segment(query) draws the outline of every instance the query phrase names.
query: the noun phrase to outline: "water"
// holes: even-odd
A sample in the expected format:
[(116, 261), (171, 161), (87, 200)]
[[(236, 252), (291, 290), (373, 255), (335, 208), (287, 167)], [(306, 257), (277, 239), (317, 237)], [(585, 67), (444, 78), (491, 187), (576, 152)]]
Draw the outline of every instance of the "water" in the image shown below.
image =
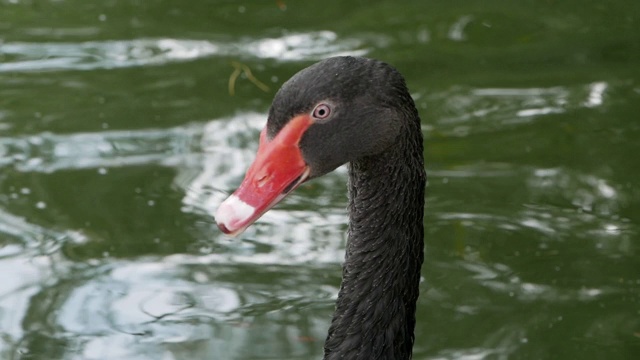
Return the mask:
[[(138, 2), (34, 1), (0, 0), (0, 359), (319, 359), (339, 285), (346, 230), (345, 168), (303, 186), (235, 241), (224, 238), (214, 225), (212, 213), (225, 196), (238, 185), (257, 148), (257, 138), (275, 89), (295, 72), (323, 57), (345, 54), (373, 56), (392, 63), (404, 73), (423, 119), (429, 185), (427, 190), (426, 255), (416, 331), (415, 359), (636, 359), (640, 354), (639, 177), (640, 97), (640, 3), (633, 1), (502, 2), (498, 1), (371, 3), (266, 1), (261, 3), (152, 1)], [(228, 82), (236, 76), (231, 97)]]

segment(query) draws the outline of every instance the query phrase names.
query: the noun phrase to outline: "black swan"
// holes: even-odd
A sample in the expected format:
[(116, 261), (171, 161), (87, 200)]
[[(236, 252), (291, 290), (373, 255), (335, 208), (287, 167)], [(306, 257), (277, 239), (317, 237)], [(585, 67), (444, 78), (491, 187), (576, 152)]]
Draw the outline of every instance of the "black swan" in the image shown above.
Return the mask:
[(238, 189), (221, 204), (215, 215), (218, 226), (226, 234), (237, 235), (302, 183), (330, 172), (342, 164), (349, 163), (349, 224), (342, 282), (334, 314), (324, 348), (324, 358), (356, 360), (411, 359), (414, 339), (415, 315), (423, 253), (423, 219), (426, 176), (423, 157), (423, 140), (419, 115), (401, 74), (388, 64), (372, 59), (353, 57), (334, 57), (319, 62), (299, 72), (286, 82), (277, 93), (270, 108), (266, 127), (261, 133), (257, 156)]

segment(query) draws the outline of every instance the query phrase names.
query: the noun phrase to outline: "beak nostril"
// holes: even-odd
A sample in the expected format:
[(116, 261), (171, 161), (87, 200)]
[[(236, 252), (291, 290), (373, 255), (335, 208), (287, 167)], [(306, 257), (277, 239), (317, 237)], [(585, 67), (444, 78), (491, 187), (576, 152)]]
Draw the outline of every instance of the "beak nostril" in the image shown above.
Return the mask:
[(259, 177), (258, 178), (256, 182), (257, 182), (257, 185), (261, 187), (262, 186), (267, 182), (269, 178), (267, 174), (265, 174)]

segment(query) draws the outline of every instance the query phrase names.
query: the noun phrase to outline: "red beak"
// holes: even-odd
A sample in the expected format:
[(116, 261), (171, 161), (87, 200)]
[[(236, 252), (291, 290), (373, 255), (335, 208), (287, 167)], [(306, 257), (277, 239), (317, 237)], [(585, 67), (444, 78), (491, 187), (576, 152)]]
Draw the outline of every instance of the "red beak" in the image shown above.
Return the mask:
[(302, 156), (299, 146), (299, 142), (305, 132), (313, 122), (312, 118), (307, 114), (297, 116), (290, 120), (271, 141), (267, 140), (266, 133), (266, 128), (261, 132), (259, 146), (256, 158), (247, 173), (239, 188), (228, 198), (222, 203), (216, 212), (215, 217), (218, 227), (226, 234), (235, 236), (241, 233), (267, 211), (308, 178), (310, 171)]

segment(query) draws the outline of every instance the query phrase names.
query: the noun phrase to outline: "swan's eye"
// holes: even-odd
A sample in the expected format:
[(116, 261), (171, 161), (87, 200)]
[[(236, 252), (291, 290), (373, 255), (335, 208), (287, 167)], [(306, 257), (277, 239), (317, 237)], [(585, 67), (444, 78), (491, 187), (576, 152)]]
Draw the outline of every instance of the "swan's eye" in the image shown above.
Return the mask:
[(315, 119), (322, 120), (323, 120), (329, 117), (331, 113), (331, 108), (328, 104), (324, 103), (319, 103), (315, 108), (312, 113), (312, 115)]

